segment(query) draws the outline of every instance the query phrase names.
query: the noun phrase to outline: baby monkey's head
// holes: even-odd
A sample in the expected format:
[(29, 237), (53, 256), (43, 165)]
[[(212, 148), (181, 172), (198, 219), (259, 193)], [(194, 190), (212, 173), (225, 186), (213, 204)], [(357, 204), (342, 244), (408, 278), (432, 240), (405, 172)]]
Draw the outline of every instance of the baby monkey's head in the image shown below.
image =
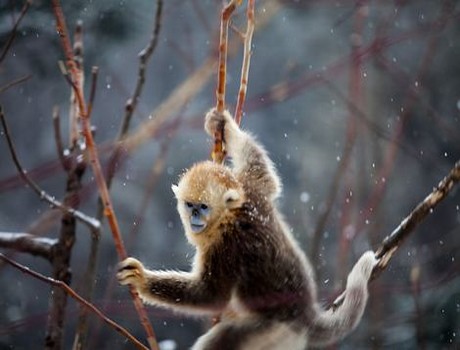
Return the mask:
[(194, 241), (193, 236), (199, 234), (205, 233), (208, 229), (212, 229), (216, 223), (225, 218), (227, 210), (239, 207), (244, 201), (244, 192), (241, 185), (228, 167), (208, 161), (204, 161), (196, 164), (182, 175), (177, 186), (173, 184), (172, 188), (178, 201), (178, 210), (186, 232), (187, 236)]

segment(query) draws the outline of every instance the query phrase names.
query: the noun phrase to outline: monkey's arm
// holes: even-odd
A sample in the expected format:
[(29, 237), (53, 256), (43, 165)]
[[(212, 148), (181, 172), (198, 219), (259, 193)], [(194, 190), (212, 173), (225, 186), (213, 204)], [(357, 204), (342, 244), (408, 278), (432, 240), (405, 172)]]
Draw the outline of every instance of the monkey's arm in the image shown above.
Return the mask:
[(218, 285), (210, 283), (211, 281), (199, 277), (193, 273), (173, 271), (155, 271), (146, 269), (141, 262), (134, 258), (127, 258), (119, 264), (118, 269), (117, 278), (120, 284), (125, 285), (129, 284), (135, 287), (142, 299), (147, 303), (173, 308), (179, 311), (201, 314), (206, 313), (214, 314), (221, 311), (225, 304), (225, 294), (220, 290)]
[(228, 111), (221, 113), (217, 112), (216, 109), (211, 109), (207, 114), (205, 120), (205, 129), (210, 136), (214, 136), (217, 127), (220, 122), (224, 122), (224, 139), (228, 155), (233, 158), (234, 171), (236, 175), (242, 182), (246, 186), (245, 190), (254, 191), (271, 199), (275, 199), (281, 192), (281, 183), (274, 166), (263, 146), (258, 143), (252, 135), (240, 129)]

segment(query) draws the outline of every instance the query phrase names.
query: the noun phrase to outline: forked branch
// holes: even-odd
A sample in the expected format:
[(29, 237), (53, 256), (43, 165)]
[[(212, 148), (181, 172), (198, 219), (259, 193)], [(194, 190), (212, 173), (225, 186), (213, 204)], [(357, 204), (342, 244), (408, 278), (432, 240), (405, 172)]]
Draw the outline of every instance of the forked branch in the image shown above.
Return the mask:
[(42, 189), (31, 179), (21, 165), (17, 156), (5, 117), (1, 105), (0, 107), (0, 121), (4, 130), (7, 143), (14, 163), (20, 175), (25, 182), (39, 195), (41, 199), (49, 203), (53, 208), (57, 208), (73, 216), (78, 220), (85, 224), (92, 232), (100, 230), (100, 222), (97, 220), (75, 209), (65, 205)]
[[(120, 260), (126, 259), (127, 255), (123, 242), (117, 218), (114, 211), (110, 195), (105, 180), (100, 162), (96, 145), (91, 130), (89, 111), (86, 104), (81, 86), (77, 84), (78, 80), (78, 69), (75, 62), (65, 22), (65, 20), (59, 0), (52, 0), (52, 5), (56, 21), (56, 27), (61, 39), (61, 44), (65, 53), (67, 69), (70, 75), (70, 81), (71, 85), (74, 90), (79, 109), (80, 118), (82, 126), (82, 133), (85, 140), (94, 175), (104, 207), (104, 213), (109, 224), (118, 256)], [(137, 312), (147, 335), (147, 340), (152, 349), (158, 349), (154, 331), (147, 316), (146, 310), (134, 288), (130, 287), (130, 292)]]
[[(216, 94), (216, 108), (218, 112), (223, 112), (225, 108), (226, 74), (227, 66), (228, 36), (228, 29), (230, 19), (237, 6), (241, 4), (242, 0), (232, 0), (226, 5), (222, 11), (221, 16), (218, 75)], [(235, 113), (235, 121), (240, 124), (242, 116), (244, 103), (246, 95), (248, 82), (248, 77), (250, 62), (252, 37), (254, 30), (254, 14), (255, 0), (248, 0), (247, 7), (247, 27), (246, 32), (242, 35), (244, 39), (244, 49), (242, 66), (241, 71), (240, 85)], [(218, 163), (222, 163), (226, 155), (225, 146), (225, 137), (223, 133), (223, 125), (219, 125), (214, 136), (214, 141), (213, 150), (211, 155), (213, 160)]]

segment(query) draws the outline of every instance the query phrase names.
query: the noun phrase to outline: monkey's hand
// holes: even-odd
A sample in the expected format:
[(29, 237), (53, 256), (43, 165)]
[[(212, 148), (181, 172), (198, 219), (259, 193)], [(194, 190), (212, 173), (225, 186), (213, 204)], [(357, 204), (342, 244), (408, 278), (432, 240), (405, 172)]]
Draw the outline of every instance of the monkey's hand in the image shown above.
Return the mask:
[(366, 285), (372, 273), (373, 269), (377, 264), (379, 260), (375, 257), (375, 253), (372, 251), (367, 251), (362, 255), (358, 261), (354, 266), (352, 270), (348, 276), (347, 283), (347, 287), (361, 286), (365, 281)]
[(212, 108), (206, 115), (205, 119), (205, 123), (204, 127), (206, 132), (213, 138), (218, 128), (223, 124), (224, 130), (224, 137), (228, 142), (228, 138), (237, 133), (241, 132), (238, 125), (234, 120), (230, 113), (226, 110), (222, 112), (218, 112), (215, 108)]
[(118, 281), (121, 285), (125, 285), (129, 284), (139, 290), (146, 282), (146, 270), (141, 262), (135, 258), (129, 257), (118, 264), (118, 272), (116, 276)]

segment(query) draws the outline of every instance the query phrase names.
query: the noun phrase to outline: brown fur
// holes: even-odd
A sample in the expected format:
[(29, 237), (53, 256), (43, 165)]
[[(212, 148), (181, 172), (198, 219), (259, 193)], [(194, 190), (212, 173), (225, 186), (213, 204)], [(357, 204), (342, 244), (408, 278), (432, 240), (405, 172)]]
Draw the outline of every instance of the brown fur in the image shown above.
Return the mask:
[[(174, 308), (181, 311), (203, 314), (222, 314), (222, 321), (199, 339), (193, 349), (303, 349), (307, 345), (325, 345), (340, 339), (354, 327), (362, 316), (367, 298), (367, 282), (376, 260), (372, 252), (365, 253), (353, 269), (348, 279), (347, 295), (344, 304), (335, 312), (321, 310), (318, 304), (316, 286), (309, 263), (293, 238), (274, 202), (281, 191), (281, 185), (272, 163), (263, 148), (248, 134), (240, 130), (227, 112), (220, 114), (213, 110), (207, 114), (205, 128), (211, 136), (220, 120), (225, 122), (224, 132), (228, 152), (234, 162), (233, 168), (209, 162), (202, 162), (195, 165), (182, 176), (178, 186), (172, 186), (178, 201), (178, 208), (188, 240), (197, 247), (192, 272), (147, 271), (137, 259), (129, 258), (120, 264), (120, 271), (117, 276), (121, 284), (133, 284), (146, 302)], [(207, 204), (212, 210), (204, 229), (198, 233), (192, 230), (190, 224), (190, 213), (185, 207), (186, 202)]]

